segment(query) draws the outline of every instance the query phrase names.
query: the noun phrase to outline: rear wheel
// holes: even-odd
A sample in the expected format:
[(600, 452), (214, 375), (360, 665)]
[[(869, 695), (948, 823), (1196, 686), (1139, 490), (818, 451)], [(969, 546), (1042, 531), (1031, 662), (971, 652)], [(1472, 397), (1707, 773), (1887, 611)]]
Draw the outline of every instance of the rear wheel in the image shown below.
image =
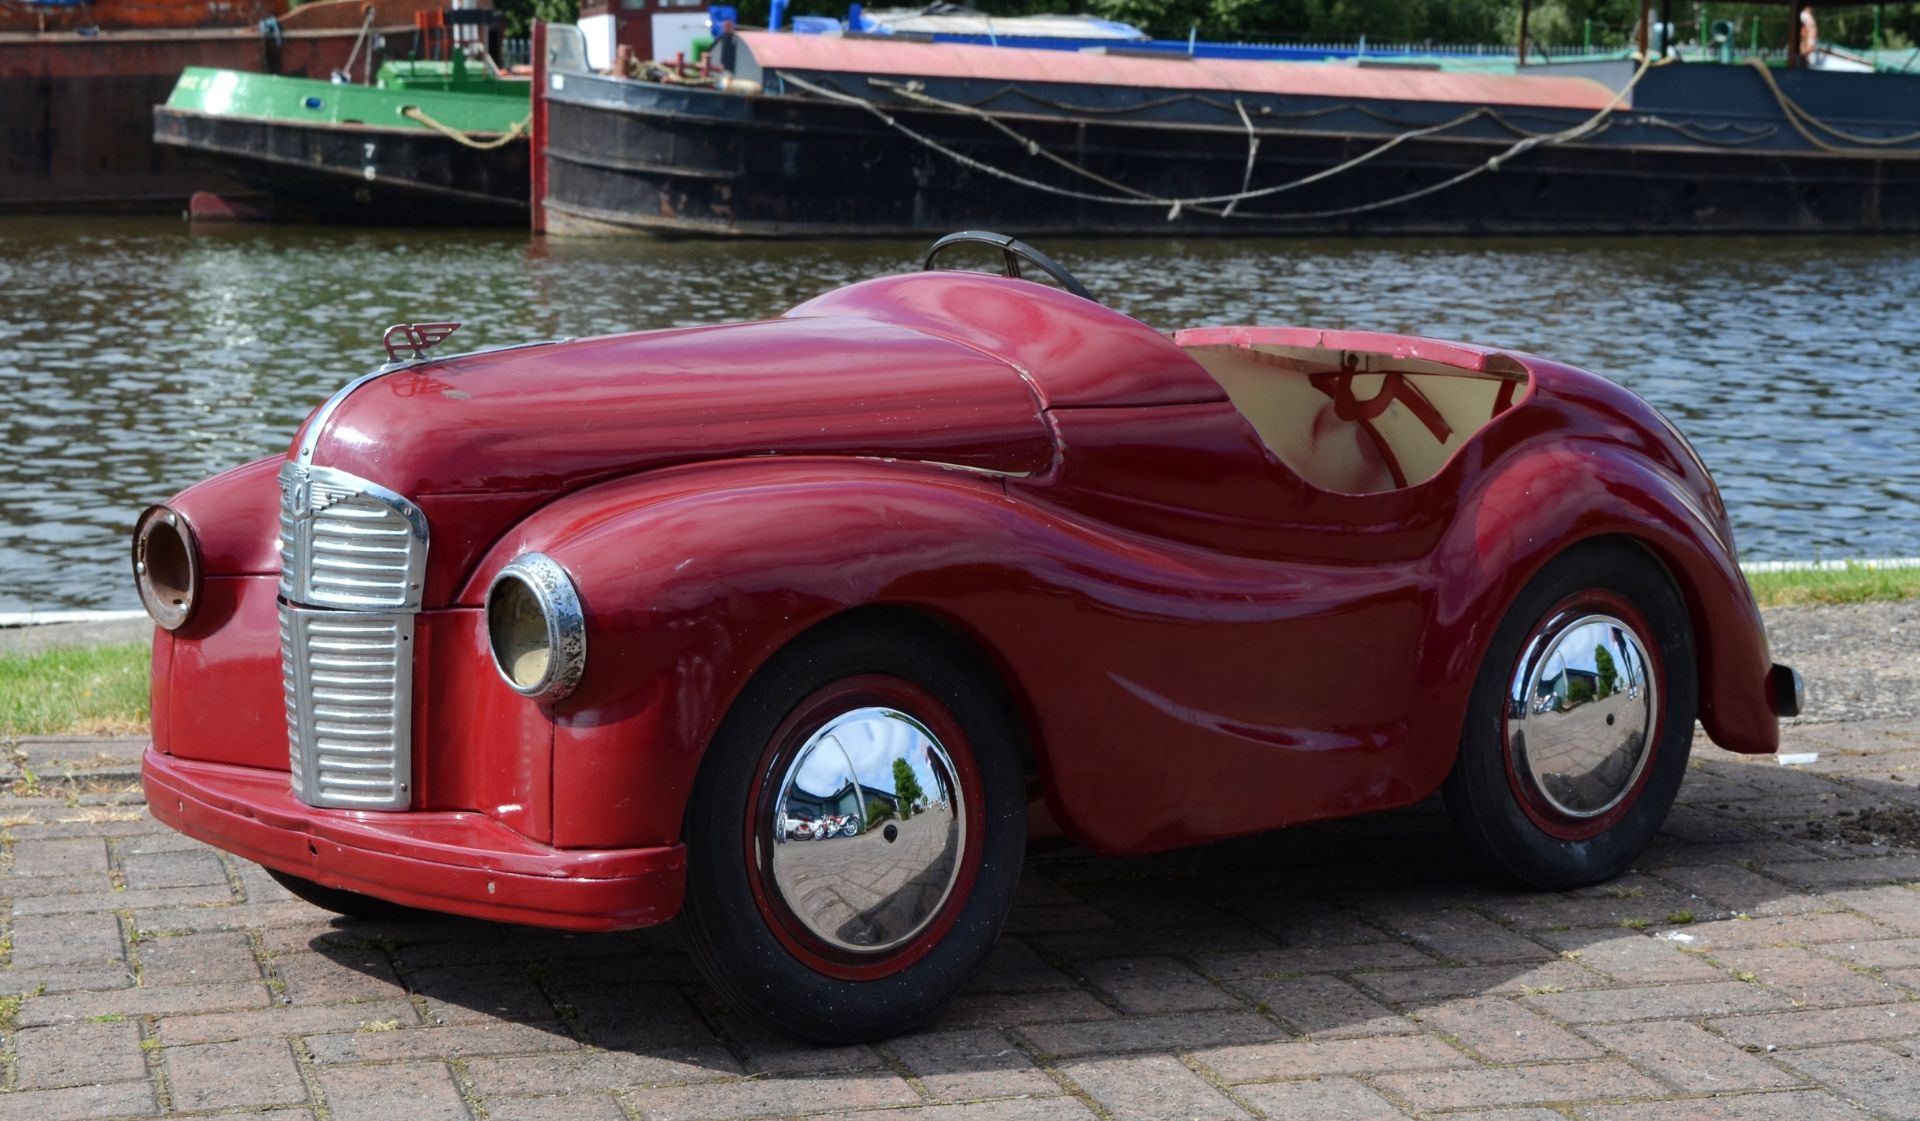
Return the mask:
[[(1015, 731), (1000, 691), (955, 649), (909, 630), (858, 624), (804, 637), (755, 676), (716, 733), (690, 799), (687, 821), (688, 873), (682, 919), (695, 958), (714, 987), (735, 1006), (766, 1026), (816, 1042), (845, 1043), (886, 1037), (914, 1028), (958, 992), (990, 950), (1006, 919), (1024, 855), (1024, 782)], [(854, 819), (838, 831), (825, 824), (812, 844), (779, 843), (782, 821), (844, 815)]]
[(1626, 541), (1607, 541), (1578, 546), (1550, 562), (1523, 590), (1496, 631), (1476, 680), (1454, 769), (1444, 787), (1448, 808), (1467, 845), (1503, 873), (1535, 887), (1559, 891), (1607, 880), (1624, 872), (1656, 834), (1670, 809), (1685, 773), (1697, 704), (1694, 643), (1684, 603), (1661, 565)]
[(327, 887), (310, 880), (263, 866), (269, 876), (296, 897), (325, 910), (351, 918), (378, 919), (403, 917), (420, 914), (416, 910), (390, 901), (343, 889)]

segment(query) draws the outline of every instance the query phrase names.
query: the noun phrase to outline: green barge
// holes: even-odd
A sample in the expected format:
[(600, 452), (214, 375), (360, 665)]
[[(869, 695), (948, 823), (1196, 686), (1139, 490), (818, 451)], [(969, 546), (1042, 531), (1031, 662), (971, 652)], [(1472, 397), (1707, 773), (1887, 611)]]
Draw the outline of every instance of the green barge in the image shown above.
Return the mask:
[(472, 66), (459, 56), (451, 61), (390, 61), (380, 66), (375, 85), (356, 85), (215, 69), (185, 69), (166, 104), (154, 110), (155, 143), (181, 150), (261, 194), (272, 218), (361, 224), (524, 225), (528, 222), (529, 144), (529, 82)]

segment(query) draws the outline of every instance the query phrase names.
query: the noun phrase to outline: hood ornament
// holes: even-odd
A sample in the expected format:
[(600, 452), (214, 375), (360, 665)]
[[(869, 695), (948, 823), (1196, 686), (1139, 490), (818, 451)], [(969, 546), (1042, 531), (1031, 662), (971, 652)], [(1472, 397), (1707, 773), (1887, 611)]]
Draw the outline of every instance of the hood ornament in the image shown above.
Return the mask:
[(403, 323), (389, 327), (384, 333), (382, 341), (391, 363), (423, 359), (426, 351), (440, 343), (461, 326), (459, 322), (436, 322), (432, 323)]

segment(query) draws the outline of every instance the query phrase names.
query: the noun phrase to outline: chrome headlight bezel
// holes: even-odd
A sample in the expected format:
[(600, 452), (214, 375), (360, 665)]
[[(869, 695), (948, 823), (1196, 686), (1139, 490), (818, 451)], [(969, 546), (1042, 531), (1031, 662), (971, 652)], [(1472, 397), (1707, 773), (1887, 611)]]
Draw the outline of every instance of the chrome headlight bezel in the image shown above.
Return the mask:
[[(519, 694), (544, 702), (558, 701), (574, 691), (584, 671), (586, 640), (583, 609), (577, 590), (562, 565), (543, 553), (522, 554), (501, 569), (488, 586), (484, 609), (489, 650), (501, 679)], [(520, 653), (532, 653), (534, 640), (547, 655), (537, 674), (528, 672), (514, 646), (525, 647)], [(525, 623), (530, 608), (542, 625), (538, 634), (529, 634)]]
[(131, 558), (135, 587), (144, 608), (158, 627), (175, 632), (192, 620), (199, 598), (202, 574), (201, 554), (197, 539), (187, 518), (165, 505), (149, 506), (138, 518), (133, 531)]

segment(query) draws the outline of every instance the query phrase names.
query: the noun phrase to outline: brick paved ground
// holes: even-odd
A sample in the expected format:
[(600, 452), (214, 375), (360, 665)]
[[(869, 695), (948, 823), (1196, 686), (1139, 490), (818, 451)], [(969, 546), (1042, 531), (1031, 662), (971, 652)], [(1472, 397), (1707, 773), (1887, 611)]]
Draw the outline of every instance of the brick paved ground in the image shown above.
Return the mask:
[(754, 1031), (718, 1005), (667, 932), (576, 937), (448, 919), (377, 923), (339, 921), (290, 898), (258, 870), (159, 828), (120, 786), (130, 746), (113, 742), (19, 744), (5, 820), (0, 991), (26, 994), (0, 1005), (5, 1028), (0, 1121), (204, 1116), (395, 1121), (569, 1121), (814, 1114), (889, 1119), (1168, 1118), (1733, 1119), (1920, 1118), (1920, 851), (1834, 838), (1864, 812), (1920, 813), (1920, 720), (1796, 727), (1787, 750), (1820, 750), (1819, 764), (1797, 770), (1703, 748), (1665, 836), (1631, 876), (1603, 888), (1546, 897), (1514, 891), (1469, 870), (1436, 806), (1155, 859), (1112, 862), (1069, 852), (1031, 858), (1011, 933), (974, 987), (926, 1031), (876, 1047), (808, 1049)]

